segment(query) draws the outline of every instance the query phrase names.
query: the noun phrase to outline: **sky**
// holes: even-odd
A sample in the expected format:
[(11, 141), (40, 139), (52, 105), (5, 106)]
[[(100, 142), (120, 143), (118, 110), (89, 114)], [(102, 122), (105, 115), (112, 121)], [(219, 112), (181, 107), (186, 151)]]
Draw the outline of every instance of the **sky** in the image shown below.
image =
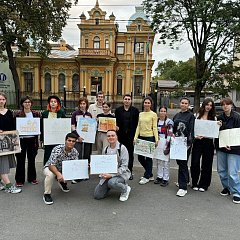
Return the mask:
[[(70, 11), (70, 18), (67, 22), (67, 26), (63, 30), (62, 36), (66, 43), (72, 46), (77, 50), (80, 46), (80, 31), (76, 25), (81, 22), (79, 17), (83, 11), (87, 19), (89, 18), (88, 11), (92, 9), (96, 5), (96, 0), (89, 0), (87, 1), (79, 0), (77, 6), (73, 5)], [(109, 19), (109, 15), (113, 12), (116, 18), (116, 21), (119, 25), (119, 31), (122, 32), (127, 31), (126, 26), (131, 15), (135, 13), (135, 6), (141, 6), (142, 0), (131, 0), (133, 1), (125, 0), (99, 0), (99, 6), (102, 10), (107, 12), (106, 19)], [(186, 61), (193, 56), (193, 52), (188, 42), (182, 43), (175, 43), (175, 50), (171, 49), (168, 45), (161, 45), (157, 43), (160, 35), (156, 34), (153, 45), (153, 58), (155, 62), (152, 69), (153, 74), (152, 76), (156, 75), (155, 70), (158, 62), (167, 59), (178, 61)]]

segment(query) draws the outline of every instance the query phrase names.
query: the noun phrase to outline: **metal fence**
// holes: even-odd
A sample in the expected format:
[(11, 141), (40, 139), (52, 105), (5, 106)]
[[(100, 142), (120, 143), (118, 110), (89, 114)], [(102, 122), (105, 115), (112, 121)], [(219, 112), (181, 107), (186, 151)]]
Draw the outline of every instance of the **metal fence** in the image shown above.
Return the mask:
[[(13, 109), (20, 109), (20, 102), (21, 98), (27, 95), (31, 96), (33, 99), (33, 104), (32, 109), (39, 110), (39, 112), (46, 109), (48, 103), (47, 100), (49, 96), (53, 95), (57, 95), (63, 102), (63, 104), (66, 114), (70, 114), (78, 108), (78, 102), (79, 98), (84, 96), (88, 98), (90, 105), (96, 101), (96, 96), (93, 96), (84, 91), (73, 91), (55, 92), (43, 92), (41, 89), (39, 92), (13, 91), (4, 91), (7, 96), (7, 102), (8, 108)], [(107, 93), (105, 95), (105, 101), (111, 102), (111, 106), (113, 113), (117, 107), (122, 106), (123, 100), (124, 95), (115, 95)], [(136, 107), (141, 111), (143, 108), (142, 102), (145, 96), (135, 96), (132, 101), (132, 105)], [(157, 93), (152, 94), (148, 94), (153, 98), (154, 104), (154, 109), (156, 112), (157, 100)]]

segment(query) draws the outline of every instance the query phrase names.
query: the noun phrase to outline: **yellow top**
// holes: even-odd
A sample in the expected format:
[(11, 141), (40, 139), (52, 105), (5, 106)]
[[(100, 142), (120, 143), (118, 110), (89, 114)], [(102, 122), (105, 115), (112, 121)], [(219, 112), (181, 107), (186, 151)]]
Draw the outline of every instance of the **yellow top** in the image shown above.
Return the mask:
[(143, 137), (149, 137), (154, 136), (155, 138), (155, 142), (159, 141), (158, 140), (157, 120), (157, 115), (155, 112), (151, 111), (149, 112), (141, 112), (139, 115), (139, 119), (138, 124), (135, 135), (134, 139), (135, 141), (137, 137), (138, 138), (139, 135)]
[(52, 119), (57, 118), (57, 113), (49, 112), (48, 119)]

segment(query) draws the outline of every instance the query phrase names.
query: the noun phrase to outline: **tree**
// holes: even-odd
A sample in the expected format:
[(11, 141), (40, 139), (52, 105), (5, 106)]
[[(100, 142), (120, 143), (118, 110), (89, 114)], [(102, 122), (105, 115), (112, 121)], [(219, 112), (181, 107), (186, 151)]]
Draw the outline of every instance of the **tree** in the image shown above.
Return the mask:
[(162, 61), (159, 61), (158, 64), (157, 68), (155, 70), (157, 74), (157, 78), (163, 80), (167, 78), (165, 77), (168, 71), (177, 65), (177, 62), (173, 60), (164, 59), (166, 60)]
[[(240, 1), (224, 0), (198, 0), (194, 1), (186, 0), (144, 0), (143, 4), (148, 16), (152, 19), (152, 27), (154, 31), (160, 33), (159, 43), (166, 44), (166, 40), (170, 40), (170, 46), (173, 47), (175, 42), (182, 41), (187, 38), (194, 53), (196, 61), (195, 70), (196, 78), (192, 83), (195, 88), (194, 104), (196, 110), (199, 105), (200, 101), (200, 96), (202, 89), (206, 86), (214, 86), (217, 80), (213, 75), (217, 76), (217, 68), (220, 64), (234, 59), (234, 51), (239, 52), (239, 43), (240, 25), (239, 23)], [(231, 74), (231, 82), (239, 81), (235, 74)], [(239, 88), (239, 83), (235, 85)]]
[[(15, 63), (11, 46), (16, 45), (23, 54), (30, 50), (29, 40), (31, 40), (34, 48), (37, 49), (40, 56), (45, 58), (50, 52), (50, 46), (49, 41), (56, 41), (60, 39), (62, 33), (62, 29), (66, 26), (66, 21), (69, 15), (68, 12), (72, 4), (70, 1), (64, 0), (2, 0), (0, 3), (0, 25), (1, 29), (0, 34), (0, 40), (2, 40), (2, 44), (0, 46), (0, 56), (3, 61), (9, 59), (9, 67), (13, 76), (16, 92), (20, 87), (20, 82)], [(6, 49), (7, 56), (3, 55)], [(77, 4), (77, 0), (73, 1)]]

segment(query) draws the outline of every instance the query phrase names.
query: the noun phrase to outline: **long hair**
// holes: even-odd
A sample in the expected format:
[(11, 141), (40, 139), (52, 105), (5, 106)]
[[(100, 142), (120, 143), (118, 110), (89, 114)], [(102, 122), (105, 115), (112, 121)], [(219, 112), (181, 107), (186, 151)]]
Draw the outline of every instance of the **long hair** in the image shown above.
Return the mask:
[(201, 119), (204, 114), (205, 110), (205, 106), (210, 102), (212, 103), (212, 109), (209, 111), (208, 116), (208, 120), (215, 120), (216, 114), (215, 106), (214, 102), (212, 98), (205, 98), (201, 106), (198, 111), (199, 117), (198, 115), (198, 119)]
[(26, 97), (21, 98), (20, 103), (22, 110), (19, 116), (22, 117), (26, 117), (26, 113), (25, 115), (23, 103), (27, 100), (29, 100), (31, 103), (31, 107), (33, 105), (33, 101), (31, 97), (28, 95), (24, 96)]
[[(159, 113), (161, 109), (164, 108), (166, 111), (167, 113), (167, 107), (163, 106), (160, 106), (159, 109)], [(163, 126), (166, 127), (166, 125), (167, 115), (165, 115), (164, 123)]]
[(85, 97), (81, 97), (78, 101), (78, 107), (80, 110), (80, 103), (84, 101), (86, 104), (86, 112), (88, 110), (89, 106), (89, 102), (87, 98)]
[(144, 106), (144, 102), (147, 100), (149, 100), (151, 103), (151, 107), (150, 108), (152, 111), (153, 105), (153, 101), (151, 97), (149, 96), (148, 96), (144, 98), (142, 103)]
[[(0, 96), (3, 96), (5, 99), (7, 103), (7, 97), (5, 93), (1, 92), (0, 91)], [(6, 107), (6, 103), (5, 102), (4, 109)]]

